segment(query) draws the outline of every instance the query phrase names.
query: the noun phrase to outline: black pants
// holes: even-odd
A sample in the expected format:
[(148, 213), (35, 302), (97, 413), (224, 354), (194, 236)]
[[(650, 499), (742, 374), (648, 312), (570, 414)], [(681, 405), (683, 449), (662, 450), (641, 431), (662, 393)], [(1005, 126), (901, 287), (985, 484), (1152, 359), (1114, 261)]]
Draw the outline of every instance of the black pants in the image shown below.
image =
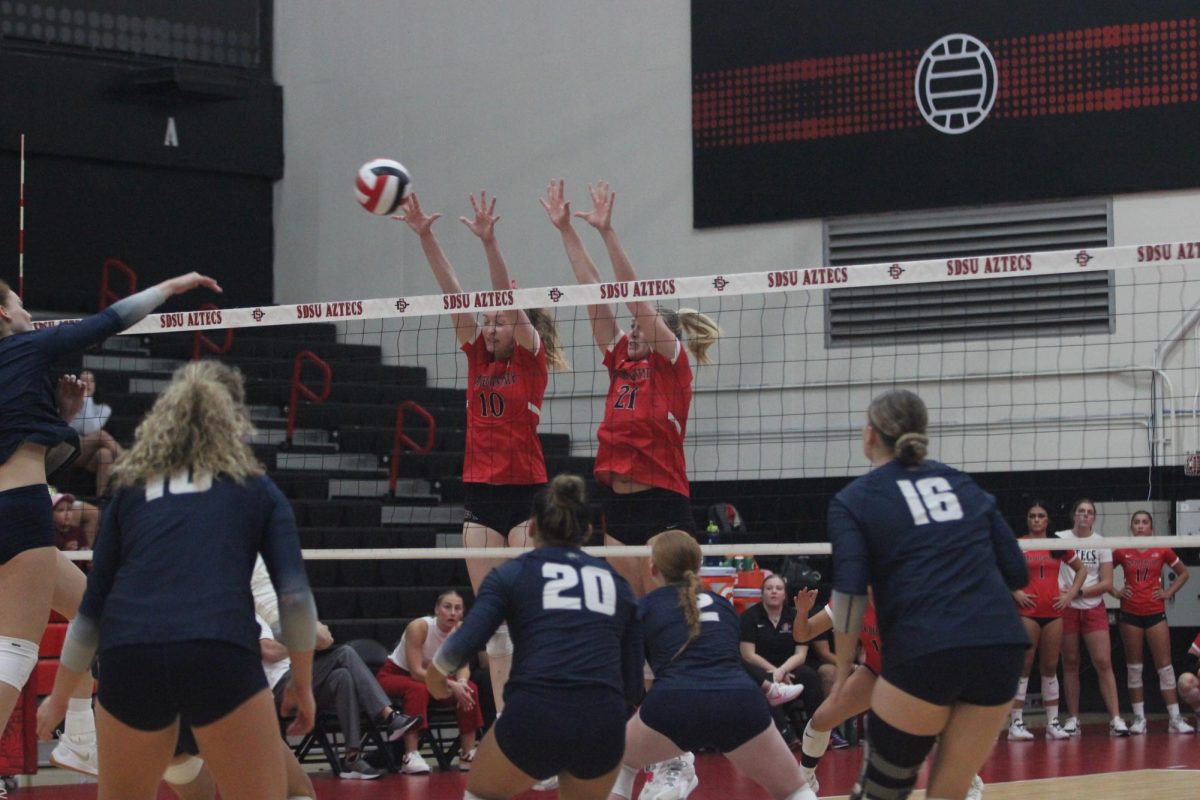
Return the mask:
[[(804, 691), (798, 699), (776, 706), (771, 706), (771, 714), (778, 728), (783, 731), (790, 721), (795, 733), (799, 734), (795, 712), (802, 708), (806, 719), (811, 719), (825, 698), (821, 680), (816, 671), (804, 663), (792, 671), (793, 683), (804, 685)], [(743, 666), (756, 684), (772, 680), (771, 673), (757, 665), (743, 660)]]

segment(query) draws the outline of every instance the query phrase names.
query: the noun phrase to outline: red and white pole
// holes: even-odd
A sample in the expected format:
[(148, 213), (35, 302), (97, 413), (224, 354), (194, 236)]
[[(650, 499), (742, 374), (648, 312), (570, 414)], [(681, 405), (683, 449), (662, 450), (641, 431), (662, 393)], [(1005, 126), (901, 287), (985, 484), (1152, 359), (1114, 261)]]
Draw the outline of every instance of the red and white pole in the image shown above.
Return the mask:
[(18, 281), (18, 295), (24, 301), (24, 233), (25, 211), (24, 191), (25, 181), (25, 134), (20, 134), (19, 202), (19, 224), (18, 257), (19, 270)]

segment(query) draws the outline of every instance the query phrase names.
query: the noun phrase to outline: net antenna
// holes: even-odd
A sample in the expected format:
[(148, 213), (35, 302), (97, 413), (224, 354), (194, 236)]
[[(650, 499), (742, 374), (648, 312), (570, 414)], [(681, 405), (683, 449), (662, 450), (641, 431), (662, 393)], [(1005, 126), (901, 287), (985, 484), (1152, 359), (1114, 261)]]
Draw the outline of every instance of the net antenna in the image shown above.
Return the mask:
[(19, 170), (19, 226), (18, 249), (18, 295), (24, 302), (24, 241), (25, 219), (25, 201), (24, 197), (25, 177), (25, 134), (20, 134), (19, 159), (20, 163)]

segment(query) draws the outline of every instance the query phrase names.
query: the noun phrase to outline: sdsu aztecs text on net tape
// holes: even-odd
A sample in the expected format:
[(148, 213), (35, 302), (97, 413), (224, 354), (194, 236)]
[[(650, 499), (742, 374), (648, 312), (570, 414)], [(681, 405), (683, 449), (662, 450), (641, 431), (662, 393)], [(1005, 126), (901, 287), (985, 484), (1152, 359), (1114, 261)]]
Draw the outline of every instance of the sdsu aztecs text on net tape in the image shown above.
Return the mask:
[(375, 159), (364, 164), (358, 171), (355, 187), (357, 200), (363, 208), (376, 215), (387, 216), (394, 215), (411, 194), (411, 176), (405, 167), (398, 162), (390, 159)]

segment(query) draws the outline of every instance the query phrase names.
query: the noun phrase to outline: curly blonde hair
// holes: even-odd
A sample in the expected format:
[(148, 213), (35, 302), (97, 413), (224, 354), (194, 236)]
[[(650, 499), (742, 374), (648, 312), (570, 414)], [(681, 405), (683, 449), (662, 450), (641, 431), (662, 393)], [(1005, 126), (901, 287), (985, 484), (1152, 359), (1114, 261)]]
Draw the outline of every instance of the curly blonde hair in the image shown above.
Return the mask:
[(254, 432), (244, 401), (244, 386), (241, 371), (210, 360), (190, 363), (176, 370), (170, 384), (161, 394), (136, 431), (134, 445), (117, 460), (113, 479), (115, 488), (131, 487), (187, 469), (228, 476), (239, 482), (263, 474), (264, 470), (246, 440)]

